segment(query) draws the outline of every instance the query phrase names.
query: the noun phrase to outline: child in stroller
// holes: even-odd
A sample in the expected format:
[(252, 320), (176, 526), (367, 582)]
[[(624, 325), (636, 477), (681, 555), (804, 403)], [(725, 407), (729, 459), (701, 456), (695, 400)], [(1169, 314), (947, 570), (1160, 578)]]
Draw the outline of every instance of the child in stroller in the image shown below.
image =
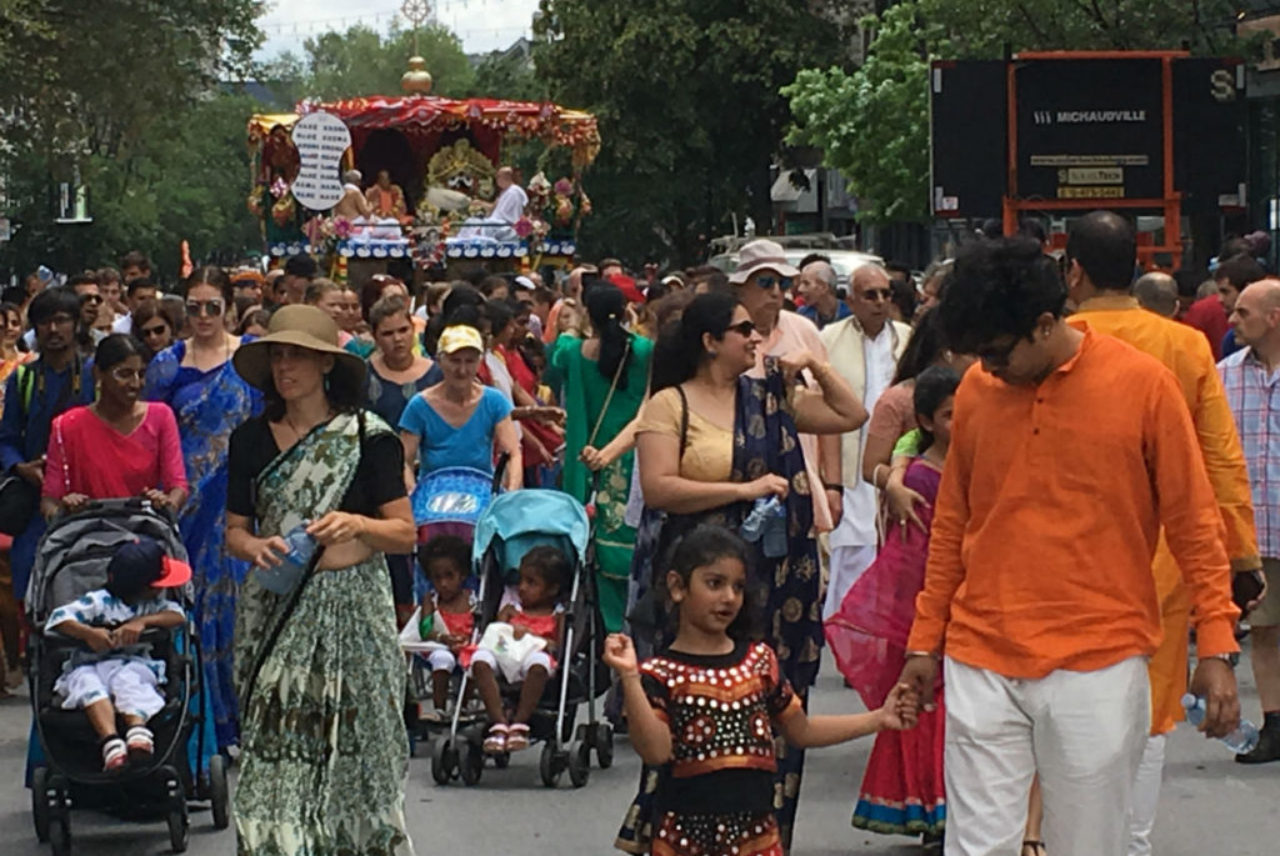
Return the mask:
[(470, 544), (460, 537), (449, 535), (437, 535), (418, 549), (418, 562), (433, 588), (422, 598), (419, 631), (420, 639), (447, 646), (431, 650), (426, 657), (431, 670), (432, 699), (435, 710), (433, 721), (445, 722), (449, 698), (451, 678), (458, 664), (458, 656), (471, 641), (474, 625), (475, 595), (465, 587), (470, 561)]
[[(182, 605), (165, 597), (165, 589), (185, 585), (191, 578), (190, 566), (166, 556), (160, 544), (147, 537), (119, 547), (108, 564), (106, 588), (91, 591), (55, 609), (46, 622), (45, 635), (60, 635), (84, 642), (92, 650), (72, 655), (53, 688), (63, 710), (83, 709), (101, 742), (104, 772), (119, 772), (130, 762), (143, 763), (152, 758), (154, 737), (146, 723), (164, 708), (165, 700), (158, 687), (164, 682), (164, 662), (150, 658), (149, 646), (139, 640), (147, 628), (177, 628), (187, 621)], [(118, 735), (117, 714), (128, 730), (124, 739)]]
[(511, 638), (517, 642), (530, 634), (541, 638), (546, 644), (525, 654), (509, 679), (522, 684), (514, 715), (507, 715), (497, 677), (498, 652), (482, 645), (472, 653), (470, 663), (471, 672), (487, 713), (491, 725), (483, 745), (484, 753), (496, 755), (526, 749), (529, 745), (529, 722), (557, 665), (554, 656), (562, 639), (564, 607), (561, 602), (571, 571), (568, 560), (557, 548), (540, 545), (529, 550), (520, 561), (517, 591), (518, 604), (508, 602), (498, 613), (497, 620), (511, 626)]

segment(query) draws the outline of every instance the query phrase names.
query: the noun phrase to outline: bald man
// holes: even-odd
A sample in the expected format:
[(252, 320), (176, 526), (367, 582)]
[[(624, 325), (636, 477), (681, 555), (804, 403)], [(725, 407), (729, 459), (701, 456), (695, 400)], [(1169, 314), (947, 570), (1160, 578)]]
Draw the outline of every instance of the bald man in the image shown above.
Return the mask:
[[(1079, 308), (1068, 323), (1113, 336), (1158, 359), (1174, 374), (1190, 411), (1205, 464), (1225, 528), (1225, 544), (1234, 572), (1256, 574), (1262, 565), (1258, 549), (1245, 459), (1232, 424), (1232, 416), (1206, 340), (1197, 330), (1143, 309), (1129, 290), (1136, 264), (1136, 238), (1130, 222), (1113, 212), (1101, 211), (1088, 214), (1072, 224), (1066, 249), (1068, 293)], [(1151, 690), (1151, 729), (1134, 788), (1129, 856), (1146, 856), (1151, 853), (1151, 838), (1159, 797), (1167, 735), (1184, 716), (1180, 700), (1186, 689), (1190, 611), (1190, 594), (1162, 532), (1153, 561), (1153, 574), (1160, 603), (1163, 641), (1148, 665)]]
[(1248, 615), (1251, 628), (1251, 662), (1263, 713), (1262, 736), (1253, 752), (1235, 757), (1239, 763), (1254, 764), (1280, 760), (1280, 482), (1275, 475), (1280, 463), (1280, 433), (1271, 430), (1280, 416), (1280, 396), (1273, 380), (1280, 365), (1280, 280), (1269, 278), (1249, 284), (1239, 295), (1230, 317), (1237, 341), (1246, 346), (1217, 364), (1235, 419), (1252, 483), (1253, 501), (1267, 589), (1263, 602)]
[(347, 170), (343, 175), (343, 195), (341, 199), (334, 207), (332, 213), (334, 217), (342, 217), (353, 222), (358, 220), (363, 223), (373, 214), (373, 208), (366, 198), (364, 192), (361, 187), (362, 175), (358, 170)]
[(1132, 293), (1143, 308), (1167, 318), (1176, 318), (1180, 304), (1177, 284), (1173, 277), (1163, 272), (1154, 271), (1145, 274), (1134, 283)]

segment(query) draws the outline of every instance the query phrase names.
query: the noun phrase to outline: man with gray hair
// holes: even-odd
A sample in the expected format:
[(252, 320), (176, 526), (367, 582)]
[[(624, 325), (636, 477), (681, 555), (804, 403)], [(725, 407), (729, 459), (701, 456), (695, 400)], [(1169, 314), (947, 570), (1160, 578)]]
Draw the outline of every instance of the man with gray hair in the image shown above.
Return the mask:
[(339, 202), (335, 205), (332, 212), (334, 217), (342, 217), (352, 222), (359, 220), (363, 221), (372, 216), (373, 210), (361, 187), (362, 175), (358, 170), (352, 169), (343, 173), (343, 195)]
[(1167, 318), (1173, 318), (1177, 315), (1180, 305), (1177, 283), (1169, 274), (1159, 271), (1152, 271), (1141, 276), (1133, 285), (1132, 292), (1140, 305), (1145, 309)]
[(823, 259), (816, 259), (802, 266), (798, 280), (797, 291), (804, 300), (804, 304), (797, 311), (821, 329), (828, 324), (847, 317), (852, 313), (846, 303), (841, 300), (837, 292), (837, 275), (830, 262)]

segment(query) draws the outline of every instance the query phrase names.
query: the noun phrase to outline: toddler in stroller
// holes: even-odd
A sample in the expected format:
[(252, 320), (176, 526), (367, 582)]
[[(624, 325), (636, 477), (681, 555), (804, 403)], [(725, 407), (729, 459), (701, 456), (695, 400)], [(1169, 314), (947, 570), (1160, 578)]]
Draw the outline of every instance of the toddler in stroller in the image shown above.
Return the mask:
[[(544, 644), (531, 646), (506, 674), (510, 682), (522, 684), (514, 713), (508, 718), (497, 677), (502, 641), (486, 645), (484, 641), (471, 653), (470, 668), (491, 725), (483, 745), (484, 753), (496, 755), (529, 748), (529, 722), (556, 667), (555, 654), (562, 638), (564, 610), (561, 599), (571, 572), (567, 557), (553, 546), (538, 546), (528, 551), (520, 562), (516, 592), (518, 604), (508, 603), (500, 609), (496, 621), (510, 625), (511, 641), (517, 643), (531, 635), (540, 639)], [(492, 639), (494, 628), (492, 624), (486, 631), (486, 639)]]
[(475, 618), (476, 598), (465, 585), (470, 563), (470, 544), (454, 535), (437, 535), (418, 549), (418, 562), (433, 588), (422, 599), (418, 632), (422, 640), (440, 644), (425, 655), (431, 671), (432, 699), (435, 710), (433, 718), (437, 723), (445, 721), (449, 699), (451, 679), (458, 664), (458, 657), (472, 639)]
[[(101, 743), (104, 772), (120, 772), (131, 762), (146, 763), (154, 753), (154, 737), (146, 723), (164, 708), (165, 700), (159, 688), (164, 682), (165, 663), (150, 656), (149, 646), (141, 641), (142, 632), (150, 628), (178, 628), (187, 621), (182, 605), (165, 597), (167, 588), (184, 586), (191, 578), (190, 566), (167, 556), (158, 541), (144, 538), (120, 547), (108, 563), (106, 588), (93, 590), (53, 610), (46, 623), (45, 634), (54, 638), (59, 635), (84, 642), (90, 650), (73, 653), (52, 688), (63, 710), (83, 709)], [(127, 729), (124, 739), (118, 734), (117, 715)]]

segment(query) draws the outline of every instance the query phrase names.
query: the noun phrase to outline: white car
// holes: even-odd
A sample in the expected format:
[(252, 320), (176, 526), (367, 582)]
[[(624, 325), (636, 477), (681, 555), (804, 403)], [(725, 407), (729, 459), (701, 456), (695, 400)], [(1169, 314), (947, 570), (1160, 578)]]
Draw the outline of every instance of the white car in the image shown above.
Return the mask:
[[(869, 264), (883, 266), (883, 259), (873, 254), (853, 250), (801, 248), (784, 248), (784, 255), (788, 263), (799, 268), (799, 262), (807, 256), (815, 253), (828, 256), (837, 275), (837, 287), (847, 289), (853, 272), (864, 265)], [(739, 264), (738, 253), (723, 253), (708, 259), (708, 264), (719, 268), (728, 273), (732, 273)]]

